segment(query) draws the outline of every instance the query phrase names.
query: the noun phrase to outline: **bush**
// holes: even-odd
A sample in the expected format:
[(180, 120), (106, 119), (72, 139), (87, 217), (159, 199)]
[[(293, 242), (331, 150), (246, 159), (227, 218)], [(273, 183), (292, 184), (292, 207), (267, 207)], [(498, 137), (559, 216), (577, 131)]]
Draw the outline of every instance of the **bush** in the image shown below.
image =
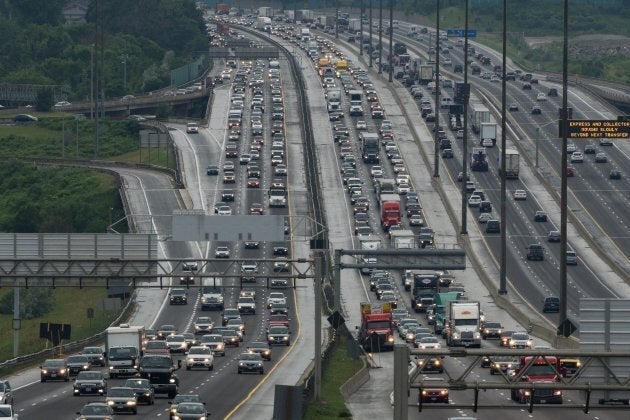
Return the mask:
[[(44, 316), (52, 310), (54, 306), (53, 289), (49, 288), (38, 287), (36, 288), (24, 288), (20, 290), (20, 317), (25, 320), (32, 319)], [(0, 298), (0, 314), (9, 315), (13, 313), (13, 302), (14, 296), (13, 292), (4, 293)]]

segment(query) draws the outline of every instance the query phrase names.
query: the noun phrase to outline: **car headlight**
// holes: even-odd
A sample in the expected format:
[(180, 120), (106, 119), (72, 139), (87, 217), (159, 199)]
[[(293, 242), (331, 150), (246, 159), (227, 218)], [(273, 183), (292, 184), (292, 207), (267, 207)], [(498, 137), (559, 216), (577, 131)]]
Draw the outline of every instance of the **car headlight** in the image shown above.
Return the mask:
[(113, 366), (109, 366), (109, 370), (113, 370), (115, 368)]
[(443, 395), (448, 395), (448, 390), (444, 389), (443, 388), (440, 392), (440, 395), (445, 396)]
[(83, 365), (83, 369), (86, 370), (90, 367), (87, 365)]
[(42, 370), (42, 374), (48, 374), (48, 371), (44, 369)]
[(453, 334), (453, 339), (459, 339), (459, 335), (456, 333)]
[(509, 341), (510, 345), (515, 345), (515, 341), (513, 340), (511, 340)]
[(134, 400), (129, 400), (131, 401), (128, 401), (127, 400), (126, 405), (130, 406), (134, 406), (136, 405), (136, 401)]
[(581, 366), (581, 362), (577, 361), (579, 362), (576, 362), (576, 367), (580, 367)]
[(284, 341), (285, 339), (285, 341), (289, 339), (289, 337), (288, 336), (284, 336), (283, 339)]
[(111, 400), (108, 400), (107, 402), (108, 406), (109, 404), (110, 406), (115, 404), (115, 402)]
[(244, 366), (244, 363), (243, 362), (239, 362), (239, 366)]
[(176, 382), (175, 379), (176, 378), (170, 378), (169, 380), (169, 384), (170, 382), (171, 384)]
[(64, 374), (66, 371), (66, 369), (60, 369), (59, 372), (60, 374)]
[(562, 395), (562, 391), (560, 390), (555, 390), (553, 394), (555, 396), (560, 396)]
[(188, 360), (187, 358), (188, 363), (193, 363), (194, 361), (194, 359), (193, 358), (189, 358)]

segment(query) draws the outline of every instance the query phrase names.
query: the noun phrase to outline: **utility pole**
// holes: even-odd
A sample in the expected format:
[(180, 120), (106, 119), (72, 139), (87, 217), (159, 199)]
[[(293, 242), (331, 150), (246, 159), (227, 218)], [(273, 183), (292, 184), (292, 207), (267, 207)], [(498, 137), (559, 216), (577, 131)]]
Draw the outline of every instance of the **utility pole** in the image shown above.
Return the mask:
[(468, 129), (468, 104), (469, 98), (468, 75), (468, 8), (469, 10), (468, 0), (465, 0), (465, 12), (464, 45), (464, 66), (463, 70), (464, 74), (464, 83), (465, 89), (463, 111), (463, 150), (462, 169), (463, 173), (462, 188), (461, 219), (461, 223), (460, 234), (467, 234), (467, 201), (466, 182), (468, 179), (468, 166), (467, 162), (468, 148)]
[[(507, 219), (506, 214), (506, 183), (507, 179), (505, 170), (506, 166), (506, 94), (507, 90), (506, 79), (506, 64), (507, 24), (507, 0), (503, 0), (503, 34), (502, 57), (502, 67), (501, 126), (502, 131), (501, 144), (501, 161), (500, 165), (501, 171), (501, 190), (500, 194), (501, 198), (500, 206), (501, 216), (501, 248), (500, 271), (500, 280), (498, 294), (503, 295), (507, 294), (507, 234), (506, 223)], [(538, 166), (538, 161), (535, 165)]]
[(439, 170), (439, 131), (440, 97), (440, 68), (439, 63), (440, 53), (440, 0), (437, 0), (436, 5), (436, 36), (435, 59), (436, 63), (435, 82), (435, 106), (436, 108), (435, 113), (434, 136), (434, 177), (440, 177)]
[(361, 0), (360, 9), (360, 43), (359, 41), (360, 47), (360, 56), (363, 56), (363, 19), (365, 8), (364, 0)]
[(382, 1), (384, 0), (379, 0), (379, 57), (378, 70), (378, 74), (382, 74), (382, 49), (383, 51), (382, 44), (382, 7), (383, 9)]
[(128, 54), (122, 54), (121, 57), (122, 62), (123, 66), (123, 88), (125, 95), (127, 92), (127, 64)]
[(390, 4), (389, 35), (389, 79), (388, 77), (389, 82), (393, 82), (393, 1), (395, 0), (390, 0)]
[(372, 11), (373, 7), (372, 2), (374, 0), (369, 0), (369, 44), (370, 48), (369, 55), (369, 67), (372, 68), (373, 66), (373, 28)]

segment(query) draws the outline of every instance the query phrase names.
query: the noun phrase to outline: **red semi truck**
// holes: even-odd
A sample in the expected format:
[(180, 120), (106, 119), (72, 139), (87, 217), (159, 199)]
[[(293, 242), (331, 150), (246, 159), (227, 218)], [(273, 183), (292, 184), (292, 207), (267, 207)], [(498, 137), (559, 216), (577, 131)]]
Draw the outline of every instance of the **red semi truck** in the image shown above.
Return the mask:
[[(561, 366), (559, 358), (554, 356), (522, 356), (520, 359), (520, 366), (515, 372), (515, 376), (523, 369), (527, 369), (520, 381), (533, 384), (533, 389), (525, 388), (511, 390), (511, 398), (521, 404), (530, 403), (533, 398), (533, 403), (542, 404), (563, 404), (562, 390), (550, 388), (536, 388), (536, 384), (551, 384), (559, 382), (564, 370)], [(534, 357), (537, 359), (527, 368)]]
[(377, 309), (372, 307), (370, 303), (360, 303), (361, 313), (361, 325), (358, 338), (365, 351), (370, 352), (378, 352), (388, 350), (393, 350), (394, 342), (394, 338), (392, 326), (392, 320), (391, 307), (389, 303), (384, 303)]
[(381, 215), (381, 224), (384, 230), (388, 231), (391, 226), (400, 225), (401, 223), (401, 206), (400, 197), (396, 194), (381, 194), (379, 201), (380, 205)]
[(227, 4), (221, 3), (217, 3), (216, 6), (215, 13), (218, 15), (225, 15), (229, 14), (230, 6)]

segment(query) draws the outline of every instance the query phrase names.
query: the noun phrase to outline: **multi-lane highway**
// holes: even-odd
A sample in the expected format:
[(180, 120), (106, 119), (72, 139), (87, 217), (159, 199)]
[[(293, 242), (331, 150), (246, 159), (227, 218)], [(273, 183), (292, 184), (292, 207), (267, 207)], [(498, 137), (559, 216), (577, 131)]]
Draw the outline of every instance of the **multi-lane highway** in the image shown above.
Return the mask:
[[(309, 257), (305, 246), (295, 250), (290, 239), (295, 220), (312, 215), (309, 188), (319, 188), (332, 248), (359, 248), (359, 236), (370, 235), (389, 247), (390, 234), (382, 229), (375, 179), (395, 178), (403, 209), (401, 227), (419, 233), (420, 226), (411, 226), (411, 214), (419, 215), (423, 225), (434, 228), (437, 246), (455, 246), (460, 242), (452, 215), (440, 201), (462, 202), (457, 174), (462, 170), (463, 148), (455, 133), (446, 129), (455, 158), (441, 160), (442, 179), (451, 186), (447, 197), (436, 192), (431, 177), (432, 124), (421, 121), (419, 103), (397, 81), (393, 89), (360, 59), (356, 45), (326, 41), (318, 31), (311, 34), (318, 56), (351, 59), (347, 74), (327, 80), (317, 73), (316, 60), (307, 59), (312, 45), (296, 36), (298, 32), (288, 27), (273, 32), (271, 38), (292, 49), (307, 84), (300, 93), (287, 59), (278, 60), (276, 72), (268, 60), (248, 62), (235, 60), (233, 66), (217, 61), (214, 73), (221, 76), (225, 84), (215, 88), (208, 125), (195, 134), (186, 133), (185, 125), (174, 124), (169, 127), (178, 151), (186, 189), (179, 191), (153, 175), (129, 171), (122, 174), (133, 213), (132, 219), (139, 232), (156, 232), (162, 238), (170, 237), (170, 216), (175, 209), (201, 209), (209, 213), (254, 214), (258, 212), (286, 216), (289, 227), (285, 243), (181, 243), (164, 240), (160, 245), (161, 254), (170, 258), (197, 259), (214, 258), (217, 247), (228, 247), (231, 259), (277, 258), (273, 246), (287, 246), (291, 257)], [(559, 265), (564, 263), (557, 244), (545, 242), (549, 231), (558, 229), (558, 212), (553, 190), (557, 191), (559, 161), (563, 156), (553, 132), (559, 97), (536, 102), (536, 95), (554, 85), (542, 83), (525, 92), (519, 82), (509, 82), (508, 102), (519, 104), (519, 111), (510, 114), (510, 141), (525, 154), (537, 139), (544, 171), (538, 178), (526, 159), (521, 160), (522, 177), (508, 182), (507, 225), (500, 228), (508, 230), (508, 276), (522, 306), (540, 313), (542, 297), (557, 294)], [(253, 414), (241, 405), (270, 380), (283, 381), (275, 371), (298, 343), (313, 333), (302, 329), (300, 321), (308, 305), (293, 288), (283, 289), (289, 302), (293, 347), (272, 347), (273, 359), (265, 363), (265, 375), (237, 375), (238, 354), (252, 341), (265, 341), (269, 315), (265, 306), (270, 290), (256, 287), (257, 314), (243, 316), (246, 333), (238, 348), (228, 348), (225, 357), (215, 357), (213, 371), (180, 369), (180, 393), (199, 394), (214, 417), (223, 418), (234, 414), (245, 419)], [(628, 257), (628, 227), (627, 178), (609, 180), (607, 169), (628, 167), (626, 154), (619, 148), (596, 145), (608, 156), (609, 163), (595, 163), (589, 154), (582, 164), (575, 163), (576, 175), (569, 180), (572, 211), (588, 212), (593, 223), (583, 229), (597, 228), (602, 234), (587, 243), (612, 247), (618, 255)], [(577, 266), (569, 268), (569, 309), (574, 317), (579, 313), (580, 297), (617, 297), (630, 295), (626, 285), (611, 286), (617, 273), (602, 270), (598, 255), (583, 248), (584, 240), (576, 235), (569, 242), (581, 258)], [(21, 418), (69, 418), (85, 404), (84, 397), (73, 397), (69, 383), (33, 383), (15, 392)], [(189, 305), (173, 306), (165, 303), (165, 291), (146, 292), (146, 301), (160, 307), (156, 317), (145, 316), (147, 329), (173, 323), (179, 332), (191, 331), (196, 317), (207, 314), (220, 326), (221, 311), (201, 312), (199, 303), (201, 291), (198, 284), (188, 290)], [(344, 270), (341, 304), (349, 326), (359, 325), (359, 301), (378, 301), (369, 286), (369, 278), (354, 270)], [(487, 318), (501, 320), (505, 328), (524, 330), (491, 301), (474, 274), (458, 277), (470, 300), (480, 300)], [(497, 218), (499, 201), (498, 147), (487, 148), (489, 171), (472, 173), (476, 188), (484, 190)], [(311, 187), (304, 155), (305, 146), (300, 99), (307, 96), (321, 185)], [(478, 209), (468, 208), (470, 236), (484, 244), (486, 254), (479, 257), (496, 269), (499, 252), (499, 235), (486, 232), (477, 221)], [(363, 407), (388, 417), (392, 361), (391, 353), (375, 356), (373, 363), (384, 367), (389, 379), (377, 385), (376, 406), (365, 403)], [(392, 138), (379, 137), (379, 162), (363, 162), (359, 132), (379, 133), (383, 120), (391, 121)], [(231, 277), (223, 279), (225, 307), (235, 307), (241, 290), (240, 271), (234, 265)], [(471, 79), (492, 107), (500, 95), (499, 84), (476, 77)], [(412, 59), (426, 57), (426, 38), (410, 39), (403, 30), (396, 35), (407, 43)], [(572, 91), (570, 101), (575, 113), (591, 118), (596, 112), (581, 93)], [(288, 207), (269, 208), (268, 189), (281, 185), (288, 190)], [(402, 288), (400, 273), (392, 273), (394, 297), (400, 308), (409, 308), (410, 294)], [(169, 415), (166, 399), (158, 399), (155, 405), (138, 408), (143, 419)], [(545, 244), (544, 261), (529, 261), (523, 257), (527, 245), (539, 242)], [(498, 391), (483, 394), (483, 404), (514, 405), (509, 395)], [(350, 115), (348, 90), (360, 90), (363, 115)], [(326, 95), (337, 88), (342, 92), (339, 113), (327, 113)], [(243, 108), (240, 135), (229, 128), (230, 109)], [(451, 376), (461, 373), (469, 360), (446, 359), (444, 365)], [(452, 392), (451, 403), (462, 404), (471, 401), (471, 393)], [(449, 54), (454, 64), (463, 63), (462, 49), (453, 48)], [(511, 193), (519, 188), (529, 192), (525, 201), (515, 201)], [(472, 377), (487, 381), (488, 369), (475, 367)], [(534, 213), (544, 209), (550, 217), (547, 222), (534, 222)], [(365, 413), (354, 400), (349, 402), (355, 416), (360, 419)], [(421, 209), (410, 213), (412, 197), (415, 191)], [(468, 150), (478, 146), (478, 137), (470, 131)], [(379, 103), (385, 118), (375, 118), (371, 108)], [(260, 402), (263, 417), (268, 417), (271, 401)], [(535, 104), (542, 106), (542, 115), (531, 115), (529, 109)], [(348, 188), (349, 178), (361, 180), (360, 188)], [(541, 418), (557, 418), (557, 412), (536, 414)], [(225, 200), (225, 189), (233, 191), (234, 201)], [(579, 399), (576, 393), (566, 393), (566, 402)], [(422, 314), (413, 314), (423, 326), (428, 323)], [(539, 185), (540, 176), (547, 179), (549, 190)], [(500, 415), (514, 416), (515, 410), (499, 410)], [(111, 379), (108, 386), (122, 385), (122, 380)], [(431, 90), (423, 87), (424, 98), (432, 98)], [(496, 348), (496, 342), (484, 342), (483, 347)], [(552, 326), (558, 321), (552, 316), (545, 315)], [(310, 361), (313, 353), (301, 347)], [(417, 400), (413, 392), (409, 402), (413, 406)], [(431, 102), (434, 112), (441, 112), (439, 106)], [(609, 418), (622, 418), (622, 414), (611, 413)], [(217, 166), (217, 173), (208, 171), (208, 166)], [(307, 239), (313, 232), (301, 232)]]

